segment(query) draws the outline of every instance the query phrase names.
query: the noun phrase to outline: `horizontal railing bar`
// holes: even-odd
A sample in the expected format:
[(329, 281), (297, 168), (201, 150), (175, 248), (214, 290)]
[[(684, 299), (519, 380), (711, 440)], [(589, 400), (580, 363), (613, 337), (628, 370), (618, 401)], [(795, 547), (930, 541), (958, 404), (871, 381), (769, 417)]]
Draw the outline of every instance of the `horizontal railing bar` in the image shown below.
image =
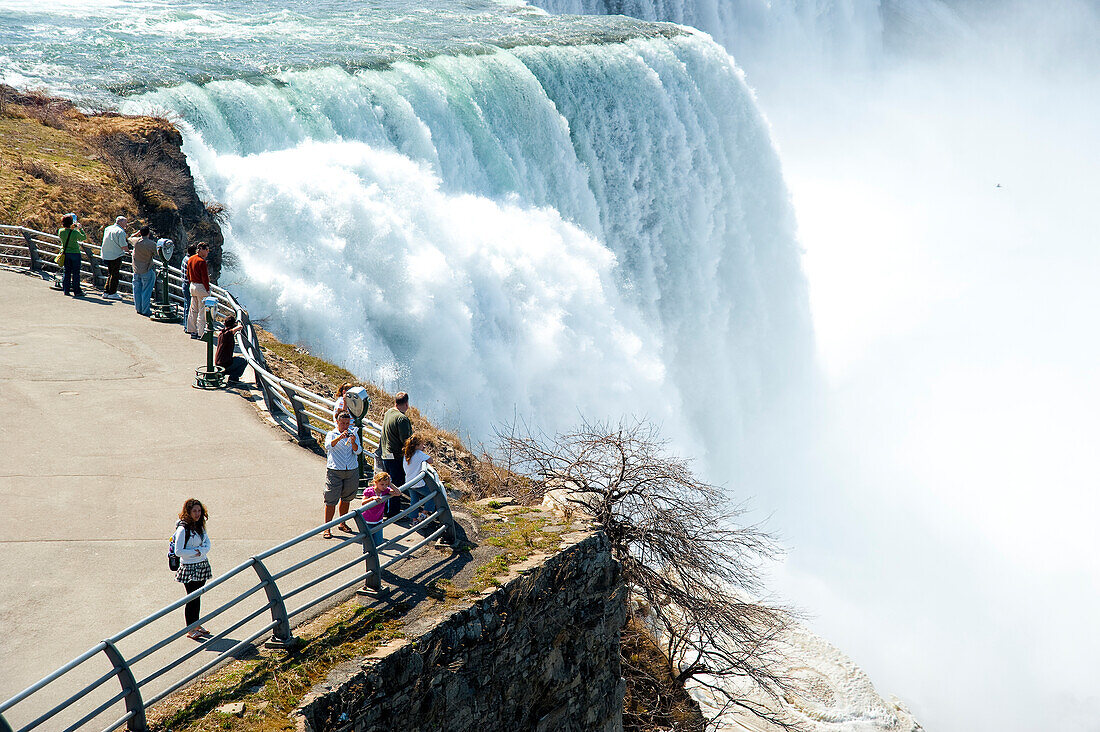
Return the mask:
[[(382, 547), (388, 547), (394, 544), (424, 528), (421, 524), (423, 522), (418, 522), (398, 535), (383, 542)], [(437, 511), (427, 518), (426, 521), (431, 521), (441, 515), (441, 511)]]
[(349, 519), (354, 519), (355, 510), (344, 515), (335, 518), (331, 521), (309, 530), (277, 546), (255, 555), (255, 559), (262, 561), (274, 555), (308, 539)]
[(66, 728), (64, 732), (73, 732), (80, 729), (86, 723), (94, 718), (114, 704), (123, 699), (130, 693), (130, 689), (128, 688), (119, 692), (113, 697), (83, 717)]
[[(362, 538), (362, 534), (354, 534), (343, 537), (341, 541), (329, 546), (323, 551), (304, 560), (273, 575), (272, 579), (276, 581), (298, 570), (330, 555), (344, 548), (351, 543), (361, 543)], [(290, 596), (284, 592), (284, 598)]]
[[(364, 561), (365, 558), (361, 553), (352, 559), (322, 575), (292, 590), (283, 593), (284, 602), (294, 596), (323, 582), (359, 563)], [(359, 544), (362, 539), (362, 534), (352, 538)]]
[(176, 631), (155, 645), (147, 649), (129, 660), (131, 667), (166, 645), (180, 638), (196, 626), (217, 616), (222, 612), (235, 605), (240, 601), (245, 599), (266, 586), (265, 581), (260, 583), (205, 616), (195, 623)]
[[(117, 677), (117, 669), (112, 668), (112, 670), (86, 686), (62, 702), (21, 728), (20, 732), (28, 732), (51, 718), (59, 712), (65, 709), (88, 693), (96, 689), (108, 680)], [(122, 697), (116, 697), (115, 701)], [(124, 692), (122, 696), (126, 696)]]
[[(153, 681), (192, 658), (204, 650), (212, 643), (218, 641), (270, 609), (271, 603), (269, 602), (223, 630), (200, 643), (184, 654), (170, 663), (152, 672), (138, 683), (139, 688), (144, 687)], [(207, 616), (200, 620), (209, 620)]]
[(293, 617), (311, 608), (337, 594), (363, 581), (372, 573), (368, 571), (360, 575), (317, 598), (303, 605), (288, 613), (288, 619)]
[(111, 732), (130, 720), (134, 716), (135, 712), (131, 711), (127, 711), (124, 715), (107, 727), (102, 730), (102, 732)]
[(252, 567), (253, 559), (251, 558), (228, 572), (212, 580), (202, 587), (132, 625), (128, 628), (111, 637), (107, 641), (114, 644), (127, 636), (184, 605), (188, 602), (197, 598), (243, 571)]
[(250, 644), (262, 635), (276, 627), (281, 622), (276, 620), (269, 623), (262, 629), (228, 649), (199, 669), (175, 683), (159, 694), (144, 703), (145, 709), (158, 702), (185, 685), (234, 654), (240, 649)]
[(441, 526), (417, 544), (404, 551), (400, 554), (390, 559), (379, 568), (384, 569), (414, 553), (431, 541), (439, 537), (447, 530), (447, 526)]
[(98, 653), (102, 652), (106, 646), (106, 642), (101, 642), (21, 692), (0, 704), (0, 714), (16, 704), (55, 680)]

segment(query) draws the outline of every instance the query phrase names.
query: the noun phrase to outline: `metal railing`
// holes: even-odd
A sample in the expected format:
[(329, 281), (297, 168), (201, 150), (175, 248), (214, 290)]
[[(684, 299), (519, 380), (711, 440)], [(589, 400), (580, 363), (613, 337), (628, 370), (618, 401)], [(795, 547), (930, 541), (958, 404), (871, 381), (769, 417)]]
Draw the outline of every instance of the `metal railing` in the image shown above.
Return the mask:
[[(303, 446), (317, 445), (316, 435), (323, 436), (335, 426), (332, 417), (335, 402), (275, 375), (269, 369), (248, 313), (226, 289), (213, 284), (210, 294), (218, 300), (218, 315), (234, 314), (243, 328), (236, 336), (236, 345), (254, 372), (254, 380), (261, 392), (266, 410), (278, 425), (287, 431)], [(52, 278), (63, 269), (55, 263), (54, 258), (62, 249), (57, 235), (18, 226), (0, 225), (0, 261), (8, 260)], [(106, 278), (106, 268), (99, 256), (101, 246), (82, 241), (82, 273), (95, 287), (101, 287)], [(159, 261), (153, 260), (159, 277), (168, 277), (170, 299), (179, 305), (190, 299), (190, 294), (183, 291), (184, 274), (177, 267), (164, 267)], [(363, 420), (364, 444), (376, 448), (381, 434), (381, 426), (370, 420)], [(131, 262), (124, 256), (120, 274), (120, 289), (131, 292), (133, 275)], [(155, 297), (159, 288), (153, 288)]]
[[(357, 509), (252, 557), (188, 595), (168, 605), (95, 646), (16, 695), (0, 703), (0, 732), (27, 732), (39, 728), (70, 731), (83, 728), (122, 703), (125, 713), (99, 728), (106, 732), (123, 727), (137, 731), (148, 730), (145, 710), (270, 633), (270, 644), (284, 647), (294, 642), (292, 621), (310, 609), (359, 584), (367, 594), (381, 591), (383, 571), (441, 537), (453, 546), (456, 540), (454, 520), (442, 480), (429, 464), (398, 489), (410, 497), (409, 506), (396, 515), (370, 526)], [(211, 294), (218, 299), (220, 312), (234, 313), (244, 327), (237, 335), (237, 345), (253, 370), (270, 415), (303, 445), (317, 444), (313, 434), (325, 435), (331, 428), (334, 402), (270, 373), (246, 310), (224, 289), (213, 285)], [(61, 250), (58, 236), (25, 228), (0, 225), (0, 261), (14, 261), (46, 276), (60, 268), (52, 259)], [(245, 581), (247, 586), (188, 626), (166, 632), (128, 655), (120, 651), (120, 643), (161, 621), (187, 603), (235, 581)], [(147, 670), (140, 667), (186, 633), (235, 609), (248, 612), (220, 632), (178, 656)], [(35, 698), (53, 701), (60, 693), (61, 680), (79, 670), (96, 678), (34, 718), (13, 727), (5, 715), (22, 710)], [(357, 530), (320, 551), (280, 569), (275, 564), (290, 556), (288, 551), (320, 533), (349, 521), (354, 521)], [(203, 651), (215, 650), (230, 634), (266, 614), (271, 618), (213, 658), (169, 683), (164, 677)], [(56, 717), (96, 692), (108, 698), (75, 721), (60, 723)], [(85, 245), (82, 270), (94, 284), (103, 280), (96, 245)], [(178, 268), (166, 268), (171, 298), (183, 301), (182, 277)], [(375, 543), (374, 534), (416, 515), (417, 521), (396, 535)], [(364, 421), (364, 446), (381, 438), (379, 425)], [(331, 556), (352, 546), (361, 548), (355, 557), (320, 566)], [(263, 589), (265, 602), (252, 609), (242, 607)], [(85, 665), (106, 660), (111, 670), (100, 673)], [(419, 531), (421, 538), (411, 545), (400, 543)], [(289, 610), (287, 602), (296, 597), (301, 604)], [(110, 693), (112, 679), (120, 690)], [(348, 577), (361, 562), (361, 570)]]

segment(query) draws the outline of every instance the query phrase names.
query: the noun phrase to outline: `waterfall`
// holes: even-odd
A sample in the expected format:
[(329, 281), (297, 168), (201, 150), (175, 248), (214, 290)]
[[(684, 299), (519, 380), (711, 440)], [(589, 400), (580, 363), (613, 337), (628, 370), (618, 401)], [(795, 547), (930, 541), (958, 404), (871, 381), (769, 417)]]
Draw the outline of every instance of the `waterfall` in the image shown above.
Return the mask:
[(733, 459), (743, 425), (804, 374), (812, 346), (791, 206), (768, 130), (739, 71), (721, 48), (699, 34), (685, 33), (615, 43), (522, 47), (353, 71), (330, 67), (288, 72), (261, 81), (227, 80), (162, 88), (130, 100), (128, 109), (170, 109), (185, 122), (188, 155), (210, 196), (228, 205), (227, 247), (238, 263), (224, 276), (258, 317), (269, 316), (272, 329), (361, 375), (409, 392), (435, 416), (484, 438), (493, 424), (519, 414), (552, 429), (589, 417), (645, 416), (663, 423), (682, 445)]

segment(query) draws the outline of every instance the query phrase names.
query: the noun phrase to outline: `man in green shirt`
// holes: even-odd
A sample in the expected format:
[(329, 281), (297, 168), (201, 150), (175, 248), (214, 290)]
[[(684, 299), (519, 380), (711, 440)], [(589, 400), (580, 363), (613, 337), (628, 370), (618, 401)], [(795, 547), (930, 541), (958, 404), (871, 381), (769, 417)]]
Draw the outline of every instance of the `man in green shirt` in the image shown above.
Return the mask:
[[(406, 481), (402, 451), (406, 440), (412, 435), (413, 427), (406, 413), (409, 407), (409, 395), (405, 392), (398, 392), (395, 396), (395, 404), (384, 415), (381, 435), (382, 459), (386, 472), (390, 475), (393, 487), (401, 487)], [(394, 516), (402, 510), (402, 498), (394, 497), (387, 502), (386, 516)]]

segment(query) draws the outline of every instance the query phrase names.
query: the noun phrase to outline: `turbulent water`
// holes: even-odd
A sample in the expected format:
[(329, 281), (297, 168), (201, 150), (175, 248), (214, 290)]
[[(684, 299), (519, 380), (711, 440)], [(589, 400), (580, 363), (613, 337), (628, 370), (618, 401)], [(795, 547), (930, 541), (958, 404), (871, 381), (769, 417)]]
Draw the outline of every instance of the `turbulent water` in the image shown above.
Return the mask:
[[(1089, 682), (1100, 647), (1089, 629), (1100, 608), (1095, 530), (1099, 396), (1094, 388), (1096, 287), (1095, 202), (1100, 161), (1100, 10), (1094, 0), (1048, 4), (985, 0), (536, 0), (543, 9), (516, 2), (183, 2), (107, 0), (53, 3), (0, 0), (0, 80), (76, 97), (89, 106), (163, 112), (178, 120), (204, 194), (229, 206), (226, 244), (237, 264), (223, 278), (273, 330), (394, 389), (404, 388), (434, 417), (479, 437), (514, 416), (552, 430), (587, 416), (649, 415), (714, 478), (734, 479), (739, 495), (757, 493), (793, 550), (777, 580), (817, 617), (813, 624), (937, 729), (1093, 729), (1097, 694)], [(810, 306), (822, 379), (816, 401), (802, 398), (814, 365)], [(822, 721), (839, 731), (878, 709)], [(804, 443), (803, 425), (826, 423)]]
[(554, 18), (529, 7), (500, 5), (372, 8), (288, 3), (276, 12), (245, 2), (218, 4), (121, 3), (98, 9), (81, 5), (64, 24), (54, 12), (8, 10), (2, 18), (9, 81), (39, 81), (102, 104), (113, 100), (130, 111), (165, 111), (185, 126), (187, 151), (207, 196), (228, 205), (227, 247), (238, 264), (224, 278), (276, 332), (391, 388), (408, 390), (428, 413), (483, 439), (494, 423), (518, 416), (553, 430), (586, 418), (634, 414), (659, 420), (676, 441), (715, 461), (733, 457), (744, 425), (808, 370), (810, 337), (792, 213), (769, 133), (737, 68), (719, 45), (686, 30), (623, 18)]
[[(809, 455), (799, 458), (798, 441), (776, 440), (769, 472), (759, 482), (792, 551), (775, 585), (814, 613), (813, 628), (847, 651), (881, 686), (902, 695), (929, 730), (1095, 730), (1098, 694), (1093, 681), (1100, 637), (1091, 630), (1100, 608), (1100, 549), (1096, 535), (1100, 395), (1094, 375), (1100, 351), (1093, 337), (1100, 266), (1093, 213), (1100, 188), (1100, 4), (1093, 0), (1045, 3), (979, 0), (534, 0), (553, 12), (620, 13), (699, 26), (728, 48), (745, 73), (773, 127), (798, 216), (822, 377), (822, 414)], [(862, 729), (846, 714), (817, 716), (814, 729)], [(874, 728), (897, 728), (880, 717)]]

